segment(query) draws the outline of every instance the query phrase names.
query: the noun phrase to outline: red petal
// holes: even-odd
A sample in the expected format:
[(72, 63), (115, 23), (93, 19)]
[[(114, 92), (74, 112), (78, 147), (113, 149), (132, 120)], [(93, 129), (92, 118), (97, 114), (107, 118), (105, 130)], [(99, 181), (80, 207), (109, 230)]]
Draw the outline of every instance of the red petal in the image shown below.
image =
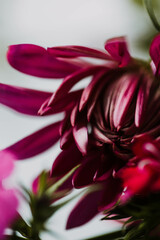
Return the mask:
[(1, 151), (4, 152), (9, 152), (14, 155), (14, 158), (18, 160), (20, 159), (24, 159), (32, 157), (41, 153), (49, 148), (57, 142), (60, 136), (59, 131), (59, 129), (61, 122), (57, 122), (45, 127), (38, 131), (24, 138), (18, 142), (14, 144), (3, 150)]
[(81, 226), (89, 221), (98, 214), (98, 205), (101, 198), (101, 191), (93, 191), (95, 192), (90, 192), (81, 199), (74, 208), (71, 212), (68, 219), (66, 227), (66, 229), (69, 229)]
[(65, 77), (70, 74), (79, 69), (79, 67), (70, 63), (66, 61), (59, 60), (54, 57), (47, 52), (47, 50), (39, 46), (34, 45), (30, 44), (21, 44), (17, 45), (14, 45), (10, 46), (8, 51), (7, 56), (8, 61), (12, 67), (24, 73), (34, 76), (45, 78), (61, 78)]
[(51, 96), (51, 93), (47, 92), (44, 92), (30, 89), (26, 89), (24, 88), (11, 86), (3, 84), (0, 84), (0, 103), (5, 105), (21, 113), (30, 115), (34, 115), (38, 116), (38, 111), (43, 102), (49, 97)]
[(105, 44), (105, 48), (113, 58), (114, 59), (119, 62), (119, 66), (122, 67), (127, 66), (130, 61), (131, 58), (129, 53), (128, 50), (127, 44), (125, 39), (124, 37), (120, 37), (118, 38), (114, 38), (107, 40)]
[(53, 164), (51, 172), (51, 176), (59, 176), (64, 175), (72, 169), (82, 161), (82, 156), (78, 149), (77, 148), (75, 144), (74, 144), (67, 149), (62, 151), (55, 160)]
[(103, 66), (92, 66), (94, 67), (89, 67), (82, 69), (81, 69), (78, 71), (65, 78), (61, 85), (60, 86), (57, 90), (53, 95), (50, 100), (49, 105), (51, 105), (59, 99), (65, 96), (71, 89), (75, 84), (84, 78), (94, 74), (100, 70), (105, 69), (107, 68)]
[(85, 57), (90, 57), (110, 60), (111, 58), (110, 56), (105, 53), (101, 51), (96, 50), (91, 48), (80, 46), (62, 46), (58, 47), (48, 48), (49, 53), (53, 55), (53, 56), (65, 58)]

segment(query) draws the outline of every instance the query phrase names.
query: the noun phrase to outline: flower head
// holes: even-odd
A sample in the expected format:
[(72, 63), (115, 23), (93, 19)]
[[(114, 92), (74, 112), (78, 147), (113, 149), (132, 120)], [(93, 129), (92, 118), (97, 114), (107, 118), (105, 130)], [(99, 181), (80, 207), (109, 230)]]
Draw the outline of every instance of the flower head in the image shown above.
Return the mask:
[[(151, 66), (149, 63), (135, 59), (130, 56), (125, 38), (121, 37), (108, 40), (105, 44), (106, 52), (79, 46), (52, 47), (46, 50), (38, 46), (26, 44), (10, 46), (7, 57), (9, 62), (16, 69), (28, 74), (39, 77), (58, 78), (65, 78), (59, 87), (53, 94), (45, 92), (12, 87), (2, 84), (0, 88), (1, 93), (0, 102), (22, 113), (33, 115), (49, 115), (64, 111), (64, 117), (60, 122), (52, 124), (11, 146), (7, 150), (13, 153), (16, 159), (22, 159), (36, 155), (45, 150), (52, 145), (60, 138), (60, 143), (62, 151), (53, 164), (51, 172), (52, 176), (59, 177), (63, 176), (73, 168), (80, 164), (80, 166), (75, 172), (72, 178), (73, 187), (79, 188), (87, 186), (91, 186), (93, 191), (89, 191), (76, 207), (71, 214), (67, 226), (68, 228), (80, 225), (90, 220), (99, 210), (106, 209), (112, 206), (118, 199), (123, 190), (123, 184), (117, 178), (117, 172), (126, 166), (126, 165), (134, 155), (132, 151), (132, 144), (137, 136), (142, 135), (147, 133), (155, 139), (160, 136), (159, 111), (160, 104), (159, 77), (159, 54), (160, 39), (159, 34), (151, 43), (150, 54), (152, 59)], [(84, 88), (75, 91), (72, 89), (75, 85), (87, 77), (91, 77), (89, 84)], [(84, 217), (86, 212), (84, 207), (85, 203), (94, 194), (92, 210), (88, 211), (90, 214)], [(83, 207), (82, 216), (77, 222), (74, 221), (76, 214), (80, 212)], [(97, 59), (96, 63), (88, 59)], [(83, 61), (86, 56), (87, 61)]]

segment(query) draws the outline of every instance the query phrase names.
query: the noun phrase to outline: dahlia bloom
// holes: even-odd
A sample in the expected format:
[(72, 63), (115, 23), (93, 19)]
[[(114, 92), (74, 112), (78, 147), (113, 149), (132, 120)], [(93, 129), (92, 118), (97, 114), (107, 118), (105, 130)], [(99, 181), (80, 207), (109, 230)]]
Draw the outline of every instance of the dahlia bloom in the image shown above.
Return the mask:
[(0, 156), (1, 157), (0, 176), (0, 211), (1, 215), (0, 222), (0, 239), (4, 239), (4, 233), (5, 229), (9, 227), (11, 223), (15, 220), (17, 214), (16, 212), (18, 205), (18, 201), (14, 189), (6, 189), (3, 185), (3, 181), (10, 175), (13, 168), (13, 158), (10, 156), (5, 154), (5, 156), (4, 157), (2, 153)]
[[(28, 44), (16, 45), (10, 46), (7, 56), (8, 60), (12, 67), (24, 73), (39, 77), (54, 78), (64, 78), (58, 89), (53, 93), (32, 90), (10, 86), (3, 84), (0, 85), (0, 102), (5, 105), (21, 113), (32, 115), (49, 115), (64, 111), (64, 117), (60, 122), (54, 123), (40, 130), (3, 150), (3, 152), (11, 152), (15, 159), (24, 159), (38, 154), (50, 147), (59, 139), (62, 151), (54, 162), (52, 167), (51, 176), (55, 177), (59, 177), (63, 176), (73, 168), (80, 163), (80, 166), (75, 172), (72, 178), (72, 183), (75, 188), (81, 188), (87, 186), (91, 186), (91, 188), (80, 201), (71, 213), (67, 224), (67, 228), (78, 226), (88, 221), (99, 212), (113, 206), (120, 196), (123, 190), (123, 184), (117, 177), (117, 172), (124, 167), (129, 160), (133, 157), (132, 147), (132, 143), (137, 136), (145, 134), (151, 135), (155, 139), (160, 135), (159, 112), (160, 102), (159, 77), (160, 34), (153, 41), (150, 48), (150, 54), (152, 59), (151, 64), (132, 58), (129, 53), (126, 41), (123, 37), (108, 40), (105, 44), (106, 52), (101, 51), (79, 46), (74, 46), (56, 47), (45, 49), (38, 46)], [(71, 90), (75, 85), (87, 77), (91, 77), (89, 84), (84, 88), (77, 90)], [(88, 60), (93, 58), (98, 60), (95, 62)], [(86, 61), (83, 59), (87, 57)]]

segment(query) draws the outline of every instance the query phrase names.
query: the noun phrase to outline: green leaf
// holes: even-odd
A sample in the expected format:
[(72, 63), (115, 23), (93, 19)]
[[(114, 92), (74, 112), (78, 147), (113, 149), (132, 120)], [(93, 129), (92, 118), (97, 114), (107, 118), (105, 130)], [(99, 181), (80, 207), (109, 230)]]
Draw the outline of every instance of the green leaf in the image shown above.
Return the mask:
[(115, 240), (120, 238), (124, 236), (123, 232), (121, 231), (123, 230), (118, 230), (120, 231), (111, 232), (113, 233), (108, 233), (103, 235), (90, 238), (84, 239), (85, 240)]

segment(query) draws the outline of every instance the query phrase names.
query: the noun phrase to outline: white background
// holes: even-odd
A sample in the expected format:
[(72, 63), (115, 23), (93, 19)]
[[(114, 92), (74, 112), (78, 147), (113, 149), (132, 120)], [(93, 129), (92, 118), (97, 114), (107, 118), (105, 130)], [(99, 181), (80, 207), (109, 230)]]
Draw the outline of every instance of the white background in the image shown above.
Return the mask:
[[(25, 75), (11, 68), (8, 64), (5, 57), (8, 45), (23, 43), (31, 43), (47, 47), (63, 45), (81, 45), (103, 49), (103, 45), (106, 39), (118, 36), (127, 36), (132, 55), (140, 57), (141, 53), (133, 44), (135, 39), (151, 25), (150, 21), (144, 10), (140, 9), (133, 5), (131, 0), (0, 0), (0, 82), (20, 86), (31, 88), (54, 91), (60, 82), (60, 80), (37, 79), (38, 78)], [(3, 106), (0, 106), (0, 148), (2, 149), (47, 124), (55, 121), (56, 117), (40, 118), (36, 117), (34, 118), (19, 114)], [(113, 230), (119, 227), (119, 223), (105, 222), (100, 222), (101, 215), (83, 227), (68, 231), (64, 231), (67, 216), (75, 203), (75, 201), (61, 210), (53, 217), (49, 223), (50, 229), (61, 234), (59, 240), (76, 240)], [(30, 188), (33, 179), (43, 169), (49, 169), (54, 159), (59, 151), (59, 143), (55, 147), (38, 156), (28, 160), (16, 163), (15, 169), (13, 175), (10, 180), (10, 184), (16, 186), (20, 183)], [(29, 213), (27, 207), (23, 205), (20, 210), (24, 218), (29, 218)], [(59, 239), (56, 237), (44, 235), (42, 240)]]

